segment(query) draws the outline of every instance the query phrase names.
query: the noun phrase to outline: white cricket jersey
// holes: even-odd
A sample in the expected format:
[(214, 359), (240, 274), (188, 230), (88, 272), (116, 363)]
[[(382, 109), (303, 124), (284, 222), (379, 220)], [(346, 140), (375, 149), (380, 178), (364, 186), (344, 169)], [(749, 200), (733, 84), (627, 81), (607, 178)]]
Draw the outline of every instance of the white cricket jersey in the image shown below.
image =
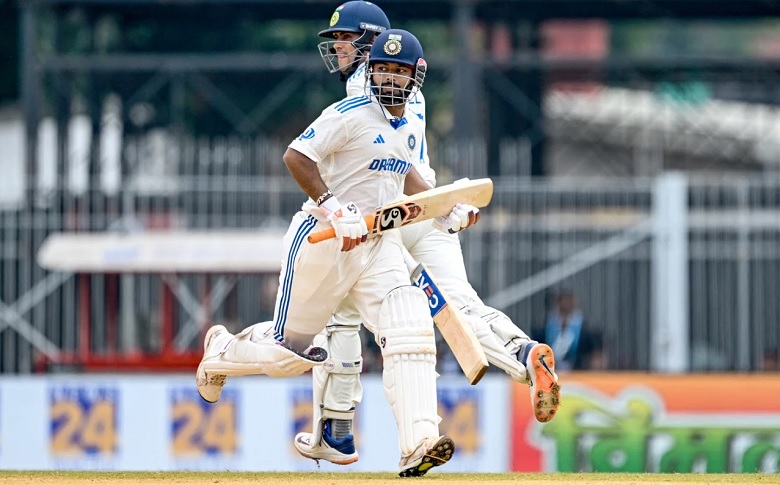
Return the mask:
[[(326, 108), (322, 113), (289, 147), (305, 155), (318, 164), (319, 171), (326, 185), (342, 203), (354, 202), (364, 215), (370, 214), (378, 207), (402, 198), (405, 175), (411, 170), (419, 156), (420, 145), (424, 132), (424, 126), (417, 116), (406, 115), (399, 120), (394, 120), (383, 107), (364, 96), (346, 98)], [(302, 210), (322, 220), (324, 215), (310, 198), (303, 205)]]
[[(415, 160), (415, 167), (426, 182), (432, 187), (436, 187), (436, 175), (434, 170), (430, 166), (427, 148), (427, 139), (423, 136), (419, 147), (419, 151)], [(363, 62), (347, 80), (346, 85), (347, 96), (368, 96), (366, 89), (366, 71), (367, 63)], [(411, 110), (422, 122), (425, 129), (426, 118), (425, 120), (426, 108), (425, 99), (421, 91), (416, 90), (407, 104), (407, 109)]]

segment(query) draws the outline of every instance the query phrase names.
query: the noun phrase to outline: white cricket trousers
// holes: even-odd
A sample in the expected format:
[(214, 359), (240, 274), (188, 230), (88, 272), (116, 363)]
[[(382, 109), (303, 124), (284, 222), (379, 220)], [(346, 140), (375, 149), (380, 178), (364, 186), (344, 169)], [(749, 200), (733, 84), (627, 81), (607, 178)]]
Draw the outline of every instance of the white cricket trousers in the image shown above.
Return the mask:
[(345, 297), (349, 297), (355, 306), (368, 330), (376, 335), (380, 306), (388, 293), (399, 286), (409, 285), (409, 275), (403, 259), (400, 234), (396, 231), (389, 231), (379, 237), (369, 238), (367, 242), (348, 252), (341, 252), (342, 241), (334, 239), (311, 245), (307, 240), (308, 234), (331, 227), (302, 211), (294, 216), (283, 241), (283, 257), (274, 315), (275, 332), (278, 340), (283, 338), (286, 331), (301, 335), (314, 336), (324, 329), (332, 314)]

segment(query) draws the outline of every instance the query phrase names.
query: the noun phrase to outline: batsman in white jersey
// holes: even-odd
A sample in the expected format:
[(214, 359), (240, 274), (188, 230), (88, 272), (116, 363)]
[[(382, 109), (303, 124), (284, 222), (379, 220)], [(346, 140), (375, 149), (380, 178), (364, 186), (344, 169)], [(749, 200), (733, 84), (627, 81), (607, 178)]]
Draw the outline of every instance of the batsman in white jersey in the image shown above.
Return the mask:
[[(294, 217), (284, 240), (284, 254), (273, 322), (264, 322), (252, 326), (234, 336), (222, 326), (211, 327), (204, 341), (204, 355), (196, 375), (198, 391), (205, 401), (217, 402), (227, 376), (261, 374), (280, 377), (293, 376), (324, 365), (328, 353), (311, 342), (323, 330), (340, 303), (347, 297), (382, 349), (386, 395), (396, 418), (401, 456), (400, 476), (419, 476), (451, 459), (455, 443), (447, 436), (439, 436), (436, 391), (436, 352), (433, 325), (424, 292), (410, 284), (399, 231), (389, 231), (370, 239), (362, 214), (401, 198), (404, 192), (416, 193), (428, 188), (414, 167), (425, 128), (420, 118), (410, 113), (405, 103), (411, 92), (423, 84), (426, 66), (421, 45), (411, 33), (401, 30), (386, 30), (377, 38), (375, 48), (369, 52), (368, 95), (351, 96), (330, 106), (290, 145), (283, 159), (295, 180), (310, 198)], [(309, 232), (334, 227), (337, 239), (315, 244), (306, 242)], [(449, 215), (462, 228), (475, 222), (454, 212)], [(337, 364), (360, 369), (359, 352), (357, 360)]]
[[(424, 264), (454, 305), (461, 309), (470, 321), (490, 363), (502, 369), (515, 380), (528, 384), (531, 389), (531, 401), (537, 419), (543, 423), (553, 418), (559, 404), (560, 390), (554, 370), (554, 356), (550, 346), (533, 341), (503, 313), (484, 304), (468, 281), (460, 243), (456, 233), (460, 230), (457, 219), (440, 218), (400, 228), (403, 244), (415, 260)], [(313, 433), (299, 433), (295, 440), (295, 446), (302, 455), (316, 460), (322, 459), (339, 464), (348, 464), (359, 460), (352, 433), (352, 423), (357, 403), (361, 401), (362, 391), (359, 375), (361, 367), (360, 315), (348, 298), (333, 316), (323, 333), (315, 339), (316, 344), (328, 350), (330, 364), (313, 369), (314, 397)], [(360, 96), (366, 92), (366, 54), (377, 35), (391, 26), (382, 9), (372, 3), (359, 0), (341, 4), (332, 15), (329, 28), (318, 34), (331, 40), (319, 44), (320, 52), (330, 72), (340, 74), (349, 96)], [(436, 185), (435, 171), (429, 165), (426, 140), (422, 135), (418, 153), (414, 156), (415, 167), (430, 188)], [(418, 86), (406, 106), (421, 122), (425, 124), (425, 99)], [(465, 213), (478, 214), (478, 208), (468, 206), (459, 208)]]

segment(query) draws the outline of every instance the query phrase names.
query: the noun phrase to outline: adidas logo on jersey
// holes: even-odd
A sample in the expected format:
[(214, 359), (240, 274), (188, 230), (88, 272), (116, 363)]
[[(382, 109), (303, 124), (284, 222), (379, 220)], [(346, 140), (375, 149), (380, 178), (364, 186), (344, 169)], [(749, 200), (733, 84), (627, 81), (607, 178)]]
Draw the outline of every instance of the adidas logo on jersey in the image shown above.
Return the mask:
[(376, 144), (381, 144), (385, 143), (385, 141), (381, 134), (379, 134), (373, 143)]

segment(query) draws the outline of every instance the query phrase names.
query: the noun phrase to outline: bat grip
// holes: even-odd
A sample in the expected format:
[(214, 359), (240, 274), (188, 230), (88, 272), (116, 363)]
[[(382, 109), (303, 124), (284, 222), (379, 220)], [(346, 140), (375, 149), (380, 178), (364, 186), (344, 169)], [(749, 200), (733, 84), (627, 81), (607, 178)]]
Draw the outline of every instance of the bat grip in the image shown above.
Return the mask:
[[(332, 239), (336, 237), (335, 233), (335, 229), (331, 227), (331, 228), (326, 229), (312, 233), (307, 237), (307, 241), (312, 244), (315, 244), (327, 240)], [(370, 234), (374, 226), (374, 215), (363, 216)]]
[(418, 262), (414, 259), (405, 247), (402, 247), (402, 251), (404, 256), (404, 260), (410, 274), (414, 273), (418, 266)]

